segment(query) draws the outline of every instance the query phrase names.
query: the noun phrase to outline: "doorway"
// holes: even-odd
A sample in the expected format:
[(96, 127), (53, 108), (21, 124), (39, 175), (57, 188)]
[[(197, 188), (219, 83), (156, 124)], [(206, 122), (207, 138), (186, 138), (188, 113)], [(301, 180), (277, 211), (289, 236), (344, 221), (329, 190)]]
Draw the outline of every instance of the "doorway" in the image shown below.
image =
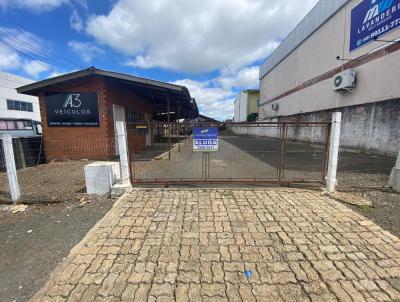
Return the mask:
[[(125, 109), (125, 108), (121, 106), (114, 104), (113, 105), (113, 113), (114, 123), (115, 141), (115, 148), (116, 156), (119, 156), (119, 153), (117, 139), (117, 133), (116, 122), (118, 121), (122, 121), (126, 128)], [(125, 133), (127, 133), (126, 130), (125, 128)]]

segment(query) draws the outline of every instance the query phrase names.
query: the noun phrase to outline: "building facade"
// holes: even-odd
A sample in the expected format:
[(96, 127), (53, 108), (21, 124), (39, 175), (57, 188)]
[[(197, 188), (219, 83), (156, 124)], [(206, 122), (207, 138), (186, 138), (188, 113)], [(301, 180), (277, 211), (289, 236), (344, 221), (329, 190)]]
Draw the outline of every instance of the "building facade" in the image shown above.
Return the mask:
[(321, 121), (329, 120), (331, 112), (339, 110), (343, 112), (343, 122), (341, 140), (342, 146), (367, 152), (385, 155), (397, 155), (400, 145), (400, 86), (398, 82), (400, 75), (400, 6), (400, 0), (321, 0), (288, 36), (260, 68), (260, 99), (259, 120), (267, 120), (281, 121), (288, 120)]
[[(118, 155), (116, 144), (116, 122), (132, 123), (127, 133), (129, 151), (138, 153), (153, 143), (152, 130), (146, 125), (152, 121), (158, 121), (167, 119), (171, 121), (182, 118), (194, 118), (198, 116), (198, 111), (196, 103), (191, 97), (186, 87), (171, 84), (114, 72), (102, 70), (92, 67), (90, 68), (23, 86), (18, 88), (18, 92), (24, 94), (38, 96), (41, 110), (44, 148), (47, 156), (46, 160), (59, 159), (107, 159)], [(135, 123), (143, 123), (136, 127)]]
[(32, 83), (33, 81), (29, 79), (21, 77), (8, 73), (0, 72), (0, 119), (28, 119), (36, 121), (40, 121), (40, 114), (39, 101), (37, 97), (26, 95), (22, 95), (17, 93), (16, 88), (25, 85)]
[(244, 122), (248, 121), (257, 117), (258, 113), (259, 90), (250, 89), (248, 90), (244, 90), (240, 92), (236, 99), (234, 103), (234, 122)]

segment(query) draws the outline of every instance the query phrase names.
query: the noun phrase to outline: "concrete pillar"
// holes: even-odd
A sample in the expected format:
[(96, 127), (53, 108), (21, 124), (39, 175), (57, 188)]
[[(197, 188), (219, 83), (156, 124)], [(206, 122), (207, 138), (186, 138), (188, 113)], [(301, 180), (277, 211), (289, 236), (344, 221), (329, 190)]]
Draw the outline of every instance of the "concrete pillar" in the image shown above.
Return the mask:
[(125, 123), (122, 121), (116, 121), (117, 139), (118, 148), (119, 152), (120, 160), (121, 174), (122, 182), (126, 183), (130, 183), (130, 168), (127, 150), (127, 140)]
[(394, 191), (400, 192), (400, 149), (399, 152), (395, 167), (393, 168), (391, 173), (389, 182), (389, 186), (393, 188)]
[(339, 150), (340, 137), (341, 119), (341, 112), (334, 112), (332, 116), (331, 134), (329, 146), (329, 151), (328, 168), (326, 184), (326, 190), (330, 193), (335, 192), (337, 181), (336, 177), (337, 175), (337, 170)]
[(17, 173), (15, 161), (14, 153), (11, 134), (2, 134), (1, 139), (2, 137), (3, 145), (4, 155), (7, 173), (10, 192), (12, 201), (15, 202), (18, 200), (21, 194), (20, 193), (19, 185), (17, 177)]

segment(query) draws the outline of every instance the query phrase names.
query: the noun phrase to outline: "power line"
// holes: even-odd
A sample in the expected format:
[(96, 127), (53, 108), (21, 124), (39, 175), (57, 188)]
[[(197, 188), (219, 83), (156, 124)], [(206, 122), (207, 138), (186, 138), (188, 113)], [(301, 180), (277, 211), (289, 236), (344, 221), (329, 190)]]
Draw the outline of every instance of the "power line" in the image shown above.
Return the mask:
[[(31, 33), (27, 32), (24, 30), (14, 22), (6, 17), (4, 15), (0, 14), (0, 18), (1, 18), (7, 23), (13, 27), (18, 31), (25, 35), (29, 36), (30, 34)], [(46, 55), (48, 55), (59, 58), (55, 55), (56, 54), (44, 50), (38, 47), (36, 49), (42, 53)], [(76, 67), (82, 67), (81, 65), (69, 59), (65, 59), (67, 58), (63, 59), (68, 62), (69, 62), (69, 64), (73, 65)]]
[[(28, 44), (22, 41), (20, 41), (11, 36), (6, 33), (5, 32), (6, 38), (6, 39), (3, 38), (4, 41), (5, 39), (8, 43), (14, 46), (24, 50), (39, 57), (42, 60), (48, 60), (51, 58), (46, 58), (39, 54), (40, 52), (35, 49), (31, 48)], [(67, 66), (66, 64), (60, 61), (51, 59), (53, 63), (56, 63), (53, 65)], [(70, 66), (74, 66), (75, 68), (75, 64)], [(17, 45), (19, 44), (24, 44), (22, 45)], [(2, 32), (1, 30), (0, 28), (0, 32)]]
[(59, 74), (58, 71), (57, 71), (51, 67), (52, 66), (41, 61), (36, 59), (35, 57), (28, 53), (23, 51), (12, 45), (11, 45), (5, 41), (4, 40), (0, 40), (0, 43), (7, 47), (7, 46), (14, 49), (18, 52), (25, 56), (30, 58), (31, 60), (36, 61), (39, 65), (43, 66), (46, 70), (50, 69), (52, 71), (57, 74)]
[(32, 46), (25, 42), (17, 39), (10, 34), (0, 28), (0, 33), (4, 34), (5, 38), (1, 39), (5, 42), (11, 45), (12, 45), (13, 48), (17, 48), (22, 51), (27, 52), (38, 57), (40, 60), (45, 61), (47, 60), (51, 64), (55, 66), (66, 66), (70, 68), (71, 67), (75, 68), (80, 66), (73, 64), (67, 64), (57, 58), (57, 59), (43, 51), (39, 50), (41, 49), (33, 48)]
[(12, 47), (17, 49), (25, 53), (28, 53), (42, 61), (47, 61), (46, 63), (50, 64), (54, 66), (58, 66), (71, 68), (76, 68), (76, 66), (74, 65), (68, 65), (60, 61), (55, 60), (47, 57), (47, 58), (38, 54), (33, 50), (28, 47), (25, 47), (18, 44), (19, 43), (21, 43), (19, 41), (12, 38), (13, 37), (8, 37), (7, 39), (3, 39), (3, 41)]
[[(78, 64), (71, 60), (65, 58), (61, 60), (53, 53), (44, 50), (37, 46), (33, 43), (31, 45), (14, 37), (8, 32), (0, 29), (0, 30), (6, 37), (8, 39), (12, 41), (17, 44), (16, 46), (8, 40), (9, 44), (13, 44), (14, 48), (19, 48), (21, 51), (21, 45), (18, 44), (22, 44), (22, 50), (32, 53), (37, 56), (43, 61), (50, 60), (53, 62), (52, 65), (66, 66), (70, 68), (84, 68)], [(0, 14), (0, 18), (2, 18), (7, 24), (12, 26), (16, 30), (25, 35), (29, 37), (30, 33), (29, 33), (22, 29), (14, 22), (10, 20), (3, 15)]]

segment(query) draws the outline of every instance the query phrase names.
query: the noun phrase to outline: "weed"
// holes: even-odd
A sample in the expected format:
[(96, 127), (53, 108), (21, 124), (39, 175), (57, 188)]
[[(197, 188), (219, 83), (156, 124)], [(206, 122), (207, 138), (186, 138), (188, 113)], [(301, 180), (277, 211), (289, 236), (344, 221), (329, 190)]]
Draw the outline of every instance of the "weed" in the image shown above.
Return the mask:
[(371, 206), (366, 205), (362, 205), (361, 208), (364, 212), (369, 213), (371, 213), (373, 209)]

